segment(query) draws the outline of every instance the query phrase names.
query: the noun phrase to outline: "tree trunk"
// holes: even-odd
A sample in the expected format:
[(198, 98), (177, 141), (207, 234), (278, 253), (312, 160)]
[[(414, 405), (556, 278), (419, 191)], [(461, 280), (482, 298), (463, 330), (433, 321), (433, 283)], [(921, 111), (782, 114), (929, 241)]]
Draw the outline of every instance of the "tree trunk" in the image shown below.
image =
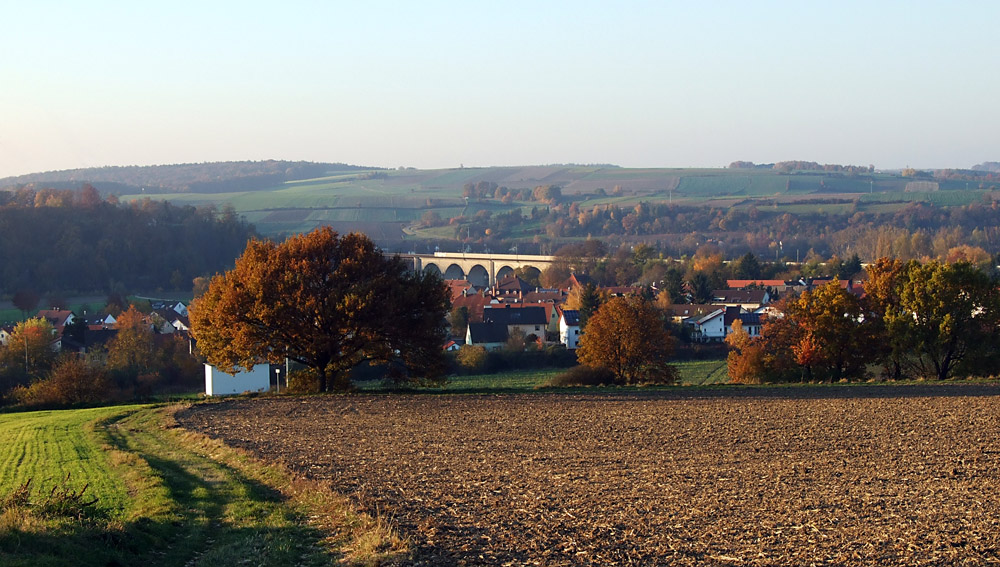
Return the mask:
[(328, 391), (328, 387), (327, 383), (328, 381), (325, 368), (321, 367), (317, 368), (317, 372), (319, 391), (324, 393)]

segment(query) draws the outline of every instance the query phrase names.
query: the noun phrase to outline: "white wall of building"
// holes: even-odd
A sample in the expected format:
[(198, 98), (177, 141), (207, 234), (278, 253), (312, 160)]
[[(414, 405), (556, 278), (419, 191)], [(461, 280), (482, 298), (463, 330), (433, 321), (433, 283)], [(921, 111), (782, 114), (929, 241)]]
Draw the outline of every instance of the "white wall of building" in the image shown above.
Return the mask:
[(206, 395), (212, 396), (241, 394), (247, 392), (263, 392), (268, 390), (270, 386), (270, 366), (266, 364), (255, 365), (249, 372), (239, 372), (234, 376), (226, 373), (208, 364), (205, 364), (205, 379)]

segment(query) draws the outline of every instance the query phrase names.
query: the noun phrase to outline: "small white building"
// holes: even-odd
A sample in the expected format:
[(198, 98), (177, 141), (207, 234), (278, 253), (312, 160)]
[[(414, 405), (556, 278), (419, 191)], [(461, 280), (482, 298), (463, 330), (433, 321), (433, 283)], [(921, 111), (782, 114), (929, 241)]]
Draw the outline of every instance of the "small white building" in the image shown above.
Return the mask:
[(205, 391), (207, 396), (232, 395), (242, 394), (248, 392), (264, 392), (270, 389), (270, 364), (259, 364), (252, 367), (249, 372), (243, 371), (238, 371), (235, 376), (224, 372), (209, 364), (205, 364)]

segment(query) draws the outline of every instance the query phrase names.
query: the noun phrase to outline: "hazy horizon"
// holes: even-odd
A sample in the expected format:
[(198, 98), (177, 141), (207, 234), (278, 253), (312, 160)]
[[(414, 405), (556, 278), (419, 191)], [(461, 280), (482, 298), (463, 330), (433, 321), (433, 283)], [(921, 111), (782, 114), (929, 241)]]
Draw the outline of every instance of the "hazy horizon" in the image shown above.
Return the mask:
[(80, 6), (25, 2), (7, 8), (11, 28), (1, 37), (0, 81), (0, 177), (88, 167), (280, 159), (426, 169), (566, 163), (612, 163), (625, 167), (724, 167), (735, 159), (765, 163), (794, 160), (899, 168), (968, 168), (977, 163), (1000, 160), (1000, 116), (992, 99), (998, 87), (993, 29), (1000, 5), (961, 1), (940, 7), (902, 2), (848, 2), (821, 7), (790, 2), (688, 4), (672, 2), (506, 4), (482, 6), (448, 2), (340, 6), (299, 2), (261, 8), (228, 2), (123, 5), (99, 1)]

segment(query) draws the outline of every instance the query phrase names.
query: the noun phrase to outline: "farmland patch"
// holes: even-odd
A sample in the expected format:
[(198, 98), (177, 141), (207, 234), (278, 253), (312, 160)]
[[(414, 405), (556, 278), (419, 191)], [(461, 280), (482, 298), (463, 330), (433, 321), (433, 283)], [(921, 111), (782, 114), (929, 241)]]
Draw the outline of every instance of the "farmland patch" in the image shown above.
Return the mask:
[(327, 480), (365, 506), (395, 519), (414, 544), (416, 564), (548, 564), (756, 565), (987, 564), (995, 557), (1000, 541), (1000, 504), (994, 496), (1000, 477), (1000, 418), (995, 409), (1000, 389), (993, 385), (954, 386), (684, 389), (611, 395), (367, 396), (239, 400), (195, 407), (177, 416), (183, 426), (202, 431), (318, 479)]

